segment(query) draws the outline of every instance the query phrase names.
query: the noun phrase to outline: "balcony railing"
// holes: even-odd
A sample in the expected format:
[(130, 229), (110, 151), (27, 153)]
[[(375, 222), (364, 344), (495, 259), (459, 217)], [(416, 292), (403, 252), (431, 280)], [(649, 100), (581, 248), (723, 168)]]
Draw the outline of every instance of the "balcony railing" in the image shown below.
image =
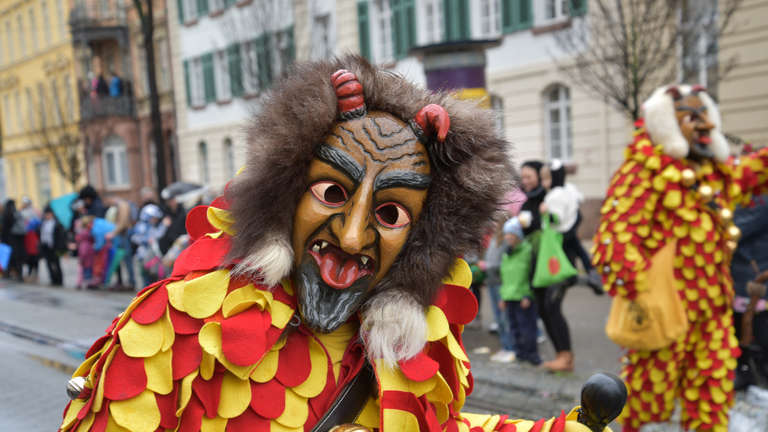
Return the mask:
[[(98, 93), (92, 87), (91, 83), (84, 81), (80, 82), (80, 98), (81, 120), (86, 121), (108, 117), (135, 117), (136, 112), (135, 103), (132, 90), (132, 83), (128, 80), (123, 80), (121, 94), (114, 96), (104, 93)], [(103, 83), (108, 86), (107, 82)]]
[(95, 97), (97, 98), (88, 97), (81, 100), (81, 120), (86, 121), (93, 120), (99, 118), (116, 116), (127, 117), (133, 117), (135, 113), (135, 105), (132, 97), (125, 95), (117, 97)]
[(107, 0), (101, 0), (97, 1), (93, 0), (78, 0), (70, 13), (70, 24), (73, 30), (86, 27), (105, 27), (126, 26), (126, 16), (125, 9), (116, 2)]

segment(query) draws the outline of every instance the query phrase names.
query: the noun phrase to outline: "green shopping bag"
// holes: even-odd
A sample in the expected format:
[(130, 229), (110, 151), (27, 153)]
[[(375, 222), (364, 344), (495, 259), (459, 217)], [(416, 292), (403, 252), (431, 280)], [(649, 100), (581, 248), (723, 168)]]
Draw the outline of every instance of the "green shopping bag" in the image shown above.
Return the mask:
[(562, 245), (562, 234), (550, 227), (550, 214), (543, 213), (541, 223), (541, 233), (539, 243), (539, 247), (532, 285), (537, 288), (541, 288), (553, 285), (564, 281), (571, 277), (575, 276), (579, 273), (570, 262), (563, 250)]

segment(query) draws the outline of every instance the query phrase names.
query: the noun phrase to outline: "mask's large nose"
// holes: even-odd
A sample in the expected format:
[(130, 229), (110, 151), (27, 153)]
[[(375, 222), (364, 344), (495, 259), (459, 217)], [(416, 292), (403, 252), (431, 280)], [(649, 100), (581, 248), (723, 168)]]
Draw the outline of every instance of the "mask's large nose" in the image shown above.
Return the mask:
[(343, 216), (334, 218), (331, 222), (330, 227), (332, 231), (339, 241), (339, 247), (345, 252), (351, 255), (359, 254), (368, 246), (373, 243), (375, 236), (374, 228), (371, 226), (372, 218), (372, 206), (373, 200), (372, 191), (370, 185), (361, 184), (350, 200)]

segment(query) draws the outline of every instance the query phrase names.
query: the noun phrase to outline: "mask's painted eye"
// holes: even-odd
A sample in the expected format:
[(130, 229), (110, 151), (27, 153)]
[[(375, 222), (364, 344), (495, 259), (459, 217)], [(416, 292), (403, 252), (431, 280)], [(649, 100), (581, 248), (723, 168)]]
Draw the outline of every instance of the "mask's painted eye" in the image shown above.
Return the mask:
[(380, 224), (388, 228), (401, 228), (407, 225), (411, 222), (411, 217), (407, 210), (402, 206), (396, 203), (390, 202), (382, 204), (376, 208), (375, 212), (376, 218)]
[(343, 205), (348, 199), (347, 193), (343, 187), (337, 183), (330, 181), (320, 181), (310, 185), (310, 190), (315, 197), (324, 204), (330, 207), (338, 207)]

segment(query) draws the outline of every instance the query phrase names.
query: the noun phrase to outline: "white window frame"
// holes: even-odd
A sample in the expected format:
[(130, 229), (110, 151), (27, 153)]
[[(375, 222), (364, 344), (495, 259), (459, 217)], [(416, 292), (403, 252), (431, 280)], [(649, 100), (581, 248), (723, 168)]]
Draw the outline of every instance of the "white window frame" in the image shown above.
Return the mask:
[[(545, 131), (547, 155), (549, 159), (557, 158), (566, 161), (572, 160), (573, 154), (572, 118), (571, 107), (570, 89), (562, 84), (556, 84), (547, 88), (543, 96), (543, 103), (545, 119)], [(556, 111), (558, 114), (558, 119), (556, 123), (552, 120), (552, 113)], [(557, 129), (558, 133), (557, 143), (554, 139), (552, 131)], [(557, 93), (557, 99), (553, 101), (550, 98), (555, 90)], [(559, 154), (553, 150), (555, 147), (559, 147)]]
[(27, 105), (27, 128), (26, 130), (30, 132), (34, 131), (35, 127), (34, 98), (32, 90), (29, 86), (25, 90)]
[(244, 41), (240, 46), (241, 54), (241, 63), (243, 87), (243, 91), (245, 95), (256, 95), (259, 91), (259, 70), (258, 59), (255, 40)]
[(59, 94), (57, 82), (56, 77), (52, 78), (50, 83), (51, 91), (51, 108), (53, 112), (53, 120), (55, 125), (61, 125), (62, 121), (62, 114), (64, 109), (61, 105), (61, 100)]
[[(130, 179), (130, 170), (128, 160), (126, 144), (119, 136), (111, 135), (105, 139), (102, 151), (102, 163), (104, 175), (104, 184), (107, 189), (123, 189), (131, 186)], [(112, 160), (113, 166), (109, 166), (109, 159), (108, 155), (112, 155)], [(110, 179), (110, 173), (114, 174), (113, 182)]]
[(216, 90), (217, 101), (223, 102), (230, 101), (232, 98), (229, 65), (228, 51), (226, 49), (214, 52), (214, 78)]
[(200, 107), (205, 106), (205, 92), (202, 59), (199, 57), (189, 60), (190, 76), (190, 87), (191, 105), (194, 107)]
[(501, 4), (500, 0), (478, 0), (471, 3), (470, 9), (472, 26), (473, 30), (472, 33), (475, 38), (482, 39), (487, 39), (501, 36)]
[(287, 52), (289, 45), (289, 34), (290, 28), (284, 29), (274, 32), (272, 37), (268, 38), (272, 45), (270, 52), (272, 55), (272, 73), (273, 80), (281, 76), (283, 70), (288, 67), (289, 61), (287, 57)]
[(30, 29), (30, 33), (32, 36), (32, 53), (36, 52), (39, 48), (39, 42), (36, 21), (34, 6), (32, 6), (28, 11), (29, 25)]
[(41, 0), (41, 14), (43, 18), (44, 36), (43, 47), (49, 47), (52, 43), (52, 39), (51, 28), (50, 15), (48, 11), (48, 0)]
[(73, 87), (70, 81), (70, 75), (66, 74), (63, 79), (63, 84), (65, 92), (65, 106), (66, 116), (68, 122), (74, 122), (75, 106), (73, 92)]
[(418, 4), (418, 18), (421, 22), (419, 34), (419, 43), (422, 45), (436, 44), (444, 41), (445, 37), (443, 0), (424, 0)]
[(197, 0), (183, 0), (183, 23), (189, 23), (197, 19), (198, 15), (197, 4)]
[(225, 7), (224, 0), (209, 0), (209, 5), (210, 13), (214, 13), (223, 10)]
[(8, 61), (9, 63), (16, 59), (15, 47), (12, 28), (12, 23), (10, 19), (5, 22), (6, 41), (8, 48)]
[(62, 40), (66, 38), (67, 28), (67, 24), (68, 14), (65, 14), (63, 0), (57, 0), (57, 13), (58, 17), (59, 29), (60, 36)]
[(14, 91), (14, 102), (16, 114), (17, 127), (16, 132), (21, 134), (24, 130), (23, 112), (21, 105), (21, 95), (19, 90)]
[(199, 169), (199, 173), (200, 180), (203, 185), (206, 185), (210, 183), (210, 177), (209, 160), (208, 147), (206, 141), (202, 140), (198, 142), (197, 150), (198, 156)]
[(392, 31), (392, 14), (388, 0), (373, 0), (370, 10), (371, 36), (371, 41), (373, 56), (375, 62), (382, 63), (394, 61), (394, 43)]
[(234, 152), (234, 148), (233, 143), (230, 137), (226, 137), (223, 141), (223, 152), (222, 152), (224, 159), (224, 169), (227, 179), (234, 177), (236, 173)]
[(47, 160), (40, 160), (34, 163), (34, 167), (36, 179), (38, 196), (39, 202), (44, 203), (49, 201), (52, 197), (51, 175), (50, 162)]
[(40, 127), (44, 128), (48, 126), (47, 122), (48, 122), (47, 108), (48, 106), (46, 99), (45, 90), (45, 85), (41, 80), (37, 84), (38, 102), (38, 106), (37, 106), (40, 123)]
[(11, 110), (10, 103), (10, 94), (6, 93), (3, 97), (3, 126), (6, 134), (10, 135), (14, 132), (12, 129), (12, 125), (10, 117)]
[(27, 50), (24, 32), (24, 25), (23, 23), (24, 19), (22, 13), (17, 14), (17, 31), (19, 36), (20, 54), (20, 58), (23, 58), (27, 56)]
[(329, 59), (333, 54), (331, 36), (331, 25), (332, 17), (330, 13), (326, 13), (324, 14), (318, 14), (313, 16), (312, 51), (312, 59)]
[[(534, 22), (535, 26), (545, 26), (568, 20), (570, 16), (568, 9), (568, 4), (569, 0), (543, 0), (531, 2), (534, 8)], [(551, 12), (555, 12), (553, 16), (549, 16)]]

